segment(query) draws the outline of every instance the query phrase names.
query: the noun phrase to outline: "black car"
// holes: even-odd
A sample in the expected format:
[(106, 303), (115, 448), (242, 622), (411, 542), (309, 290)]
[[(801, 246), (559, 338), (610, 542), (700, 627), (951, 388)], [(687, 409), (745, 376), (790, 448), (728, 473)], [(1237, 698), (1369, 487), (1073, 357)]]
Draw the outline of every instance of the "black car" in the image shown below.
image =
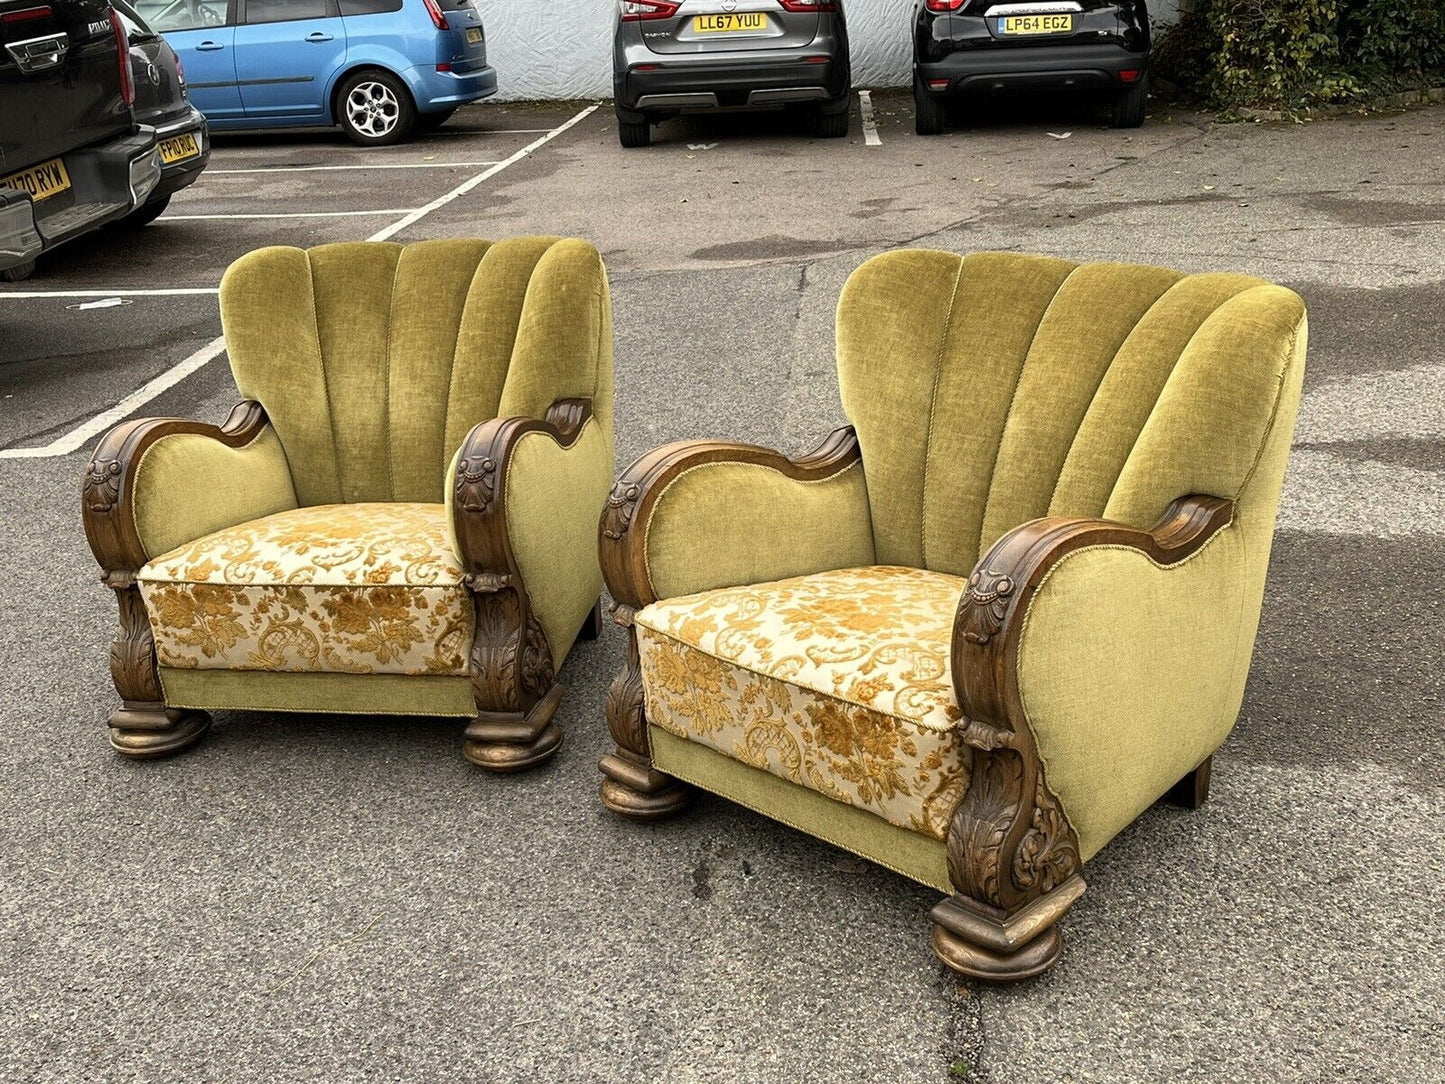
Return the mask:
[(995, 3), (990, 0), (916, 0), (914, 16), (914, 87), (916, 130), (921, 135), (937, 134), (943, 129), (946, 106), (969, 98), (1023, 92), (1103, 95), (1112, 100), (1112, 122), (1115, 127), (1137, 127), (1143, 122), (1146, 102), (1150, 29), (1145, 0), (1045, 0), (1022, 3)]
[(161, 161), (154, 128), (136, 123), (133, 110), (135, 90), (124, 26), (105, 0), (0, 0), (0, 278), (11, 282), (29, 275), (40, 252), (130, 214), (145, 204), (161, 179)]
[(120, 221), (123, 225), (140, 226), (151, 222), (164, 211), (173, 193), (195, 182), (208, 162), (210, 149), (207, 125), (203, 114), (190, 102), (181, 61), (169, 43), (153, 29), (127, 0), (110, 0), (127, 32), (135, 92), (134, 112), (139, 123), (155, 126), (162, 167), (160, 180), (147, 202)]
[(794, 107), (810, 110), (817, 135), (839, 139), (848, 133), (851, 79), (849, 48), (842, 0), (619, 0), (614, 39), (614, 97), (620, 143), (626, 148), (648, 145), (652, 123), (683, 113), (729, 109)]

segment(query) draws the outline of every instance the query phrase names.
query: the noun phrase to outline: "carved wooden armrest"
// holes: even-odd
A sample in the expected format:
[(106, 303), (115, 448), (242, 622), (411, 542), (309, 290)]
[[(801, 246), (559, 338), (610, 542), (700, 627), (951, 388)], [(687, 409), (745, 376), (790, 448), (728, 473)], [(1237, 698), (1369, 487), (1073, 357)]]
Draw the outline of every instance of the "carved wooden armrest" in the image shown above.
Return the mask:
[(261, 403), (248, 400), (238, 403), (221, 427), (193, 420), (164, 418), (139, 419), (123, 423), (108, 432), (97, 446), (82, 485), (82, 517), (88, 542), (104, 573), (104, 582), (117, 589), (134, 584), (134, 575), (149, 559), (135, 523), (134, 496), (139, 465), (146, 451), (162, 438), (185, 434), (211, 438), (230, 448), (239, 448), (255, 440), (269, 423)]
[(1047, 783), (1035, 739), (1020, 695), (1018, 655), (1030, 602), (1052, 568), (1071, 553), (1091, 547), (1129, 548), (1165, 568), (1187, 559), (1232, 521), (1233, 503), (1227, 499), (1191, 495), (1175, 501), (1151, 531), (1104, 520), (1052, 517), (1027, 522), (1000, 538), (977, 563), (960, 598), (951, 645), (953, 680), (962, 717), (956, 731), (973, 755), (969, 786), (951, 819), (946, 842), (950, 878), (958, 893), (934, 908), (935, 948), (954, 969), (985, 978), (1020, 978), (1045, 969), (1058, 954), (1058, 936), (1052, 925), (1083, 891), (1078, 837)]
[(453, 539), (464, 571), (464, 581), (473, 598), (476, 625), (468, 664), (480, 720), (468, 730), (467, 756), (486, 767), (508, 771), (549, 755), (560, 736), (543, 751), (539, 746), (559, 696), (550, 646), (531, 606), (516, 555), (510, 542), (506, 512), (510, 462), (524, 436), (543, 433), (563, 448), (574, 446), (592, 415), (591, 399), (558, 399), (548, 409), (543, 420), (527, 417), (499, 417), (476, 425), (463, 440), (450, 484)]
[(1067, 555), (1081, 549), (1102, 546), (1133, 548), (1165, 567), (1188, 558), (1232, 520), (1233, 504), (1227, 499), (1195, 495), (1176, 500), (1151, 530), (1142, 530), (1107, 520), (1049, 517), (1028, 522), (1001, 537), (977, 563), (959, 602), (952, 640), (953, 677), (959, 705), (967, 720), (965, 738), (984, 748), (1015, 743), (1026, 722), (1017, 694), (1017, 654), (1029, 601), (1050, 570)]
[(599, 525), (599, 553), (604, 580), (615, 600), (630, 613), (658, 600), (647, 564), (647, 529), (659, 498), (672, 482), (687, 471), (700, 466), (722, 462), (764, 466), (798, 481), (822, 481), (845, 471), (862, 458), (853, 426), (836, 428), (816, 449), (794, 459), (759, 445), (703, 440), (672, 442), (644, 454), (627, 469), (613, 487)]

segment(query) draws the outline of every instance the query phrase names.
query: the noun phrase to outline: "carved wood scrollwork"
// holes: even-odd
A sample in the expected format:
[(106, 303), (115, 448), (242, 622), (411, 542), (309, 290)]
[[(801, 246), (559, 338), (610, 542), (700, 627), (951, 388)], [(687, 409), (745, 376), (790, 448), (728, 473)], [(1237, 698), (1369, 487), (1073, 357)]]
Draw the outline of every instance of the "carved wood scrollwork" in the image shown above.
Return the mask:
[(642, 490), (639, 484), (622, 479), (616, 482), (613, 486), (603, 513), (600, 528), (601, 534), (604, 539), (615, 541), (621, 540), (630, 528)]
[(614, 620), (625, 628), (627, 640), (627, 659), (608, 687), (605, 702), (605, 713), (610, 732), (619, 750), (634, 754), (644, 762), (650, 762), (650, 747), (647, 739), (643, 688), (635, 629), (632, 624), (632, 608), (619, 605), (614, 612)]
[[(950, 877), (962, 895), (1011, 916), (1064, 885), (1079, 873), (1081, 862), (1078, 838), (1049, 786), (1018, 687), (1018, 650), (1029, 601), (1052, 567), (1070, 553), (1088, 546), (1130, 547), (1146, 553), (1156, 564), (1167, 565), (1184, 559), (1232, 521), (1232, 503), (1214, 497), (1188, 497), (1174, 503), (1151, 532), (1113, 522), (1055, 517), (1029, 522), (1001, 537), (979, 561), (959, 599), (952, 646), (952, 671), (958, 703), (965, 716), (956, 729), (961, 743), (971, 751), (972, 771), (969, 786), (952, 816), (946, 842)], [(1081, 891), (1082, 880), (1064, 893)]]
[(1009, 600), (1015, 589), (1014, 581), (1008, 574), (981, 567), (972, 572), (962, 597), (957, 619), (957, 626), (968, 641), (977, 644), (986, 644), (1002, 627)]
[(84, 509), (95, 515), (108, 515), (120, 499), (122, 472), (122, 463), (117, 459), (97, 456), (89, 465), (82, 485), (82, 501)]
[(480, 712), (523, 715), (547, 695), (555, 683), (554, 663), (545, 632), (536, 618), (508, 536), (505, 496), (512, 453), (525, 435), (540, 433), (569, 448), (578, 438), (591, 415), (590, 400), (570, 399), (553, 402), (544, 420), (526, 417), (498, 418), (476, 425), (464, 440), (453, 481), (453, 528), (464, 570), (463, 582), (473, 597), (475, 627), (469, 662), (473, 696)]

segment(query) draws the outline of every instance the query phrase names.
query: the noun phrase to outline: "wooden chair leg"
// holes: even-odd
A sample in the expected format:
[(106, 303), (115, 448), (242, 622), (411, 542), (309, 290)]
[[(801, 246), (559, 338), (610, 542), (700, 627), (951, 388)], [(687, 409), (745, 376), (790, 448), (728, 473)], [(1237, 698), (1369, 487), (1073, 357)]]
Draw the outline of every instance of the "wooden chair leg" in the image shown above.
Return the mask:
[(581, 627), (577, 637), (579, 640), (594, 641), (599, 639), (602, 633), (604, 617), (600, 598), (596, 603)]
[(620, 624), (625, 628), (628, 640), (628, 655), (623, 667), (610, 685), (605, 702), (606, 718), (616, 745), (615, 753), (604, 756), (598, 765), (604, 776), (600, 790), (602, 803), (619, 815), (638, 820), (662, 819), (679, 812), (689, 804), (693, 796), (692, 787), (653, 767), (649, 746), (639, 657), (630, 609), (619, 607)]
[(1165, 800), (1171, 804), (1192, 810), (1200, 808), (1208, 798), (1211, 775), (1212, 755), (1175, 784), (1164, 796)]

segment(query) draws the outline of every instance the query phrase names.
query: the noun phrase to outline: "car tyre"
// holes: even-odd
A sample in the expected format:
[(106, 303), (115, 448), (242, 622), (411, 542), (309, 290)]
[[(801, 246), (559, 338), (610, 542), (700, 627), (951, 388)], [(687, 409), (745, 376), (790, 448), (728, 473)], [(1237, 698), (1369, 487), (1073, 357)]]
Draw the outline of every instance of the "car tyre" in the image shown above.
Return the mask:
[(636, 148), (650, 146), (651, 138), (651, 123), (646, 120), (635, 122), (624, 120), (618, 117), (618, 136), (621, 146), (625, 148)]
[(1113, 128), (1136, 128), (1141, 126), (1144, 120), (1147, 100), (1147, 77), (1141, 77), (1139, 81), (1117, 96), (1113, 104), (1111, 123)]
[(363, 146), (380, 146), (396, 144), (409, 137), (416, 124), (416, 110), (410, 94), (404, 83), (391, 73), (375, 69), (367, 69), (353, 73), (344, 80), (337, 92), (335, 111), (337, 121), (352, 143)]
[(945, 104), (943, 100), (929, 91), (920, 76), (915, 75), (914, 84), (915, 122), (916, 133), (921, 136), (938, 135), (944, 130)]
[(171, 196), (168, 194), (155, 200), (150, 201), (121, 219), (116, 223), (119, 227), (130, 229), (139, 229), (151, 223), (167, 209)]
[(834, 112), (819, 111), (815, 115), (813, 121), (814, 134), (820, 138), (844, 138), (848, 135), (850, 124), (850, 113), (846, 107), (840, 111)]
[(453, 108), (434, 113), (419, 113), (416, 118), (416, 130), (428, 132), (437, 130), (445, 124), (457, 111)]
[(36, 265), (35, 260), (30, 260), (0, 271), (0, 281), (9, 282), (18, 282), (27, 278), (34, 272)]

